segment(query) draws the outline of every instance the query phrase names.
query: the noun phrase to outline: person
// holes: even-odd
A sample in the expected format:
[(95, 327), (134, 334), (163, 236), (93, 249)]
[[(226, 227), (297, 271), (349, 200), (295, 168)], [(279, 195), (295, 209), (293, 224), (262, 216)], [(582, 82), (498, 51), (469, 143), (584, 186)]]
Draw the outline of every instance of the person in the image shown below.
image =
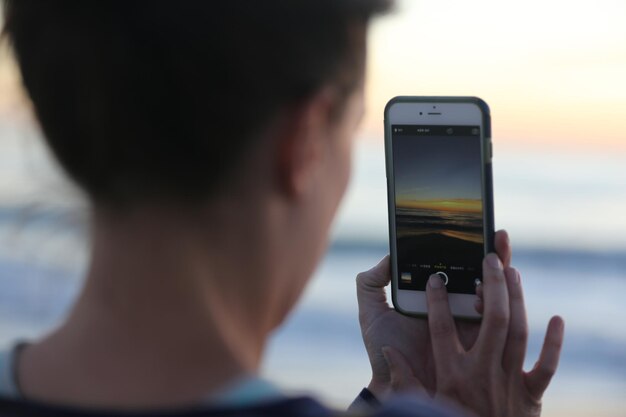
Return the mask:
[[(339, 413), (309, 397), (290, 397), (258, 375), (268, 335), (284, 321), (303, 291), (325, 249), (330, 225), (348, 183), (354, 132), (362, 115), (367, 26), (371, 18), (391, 8), (389, 0), (275, 0), (183, 1), (5, 0), (5, 33), (15, 52), (23, 80), (51, 153), (90, 201), (91, 255), (83, 289), (62, 324), (40, 339), (18, 344), (0, 356), (0, 413), (7, 415), (115, 415), (331, 416)], [(510, 265), (511, 249), (505, 231), (496, 235), (497, 254), (489, 254), (484, 261), (484, 284), (477, 297), (477, 308), (485, 314), (481, 323), (455, 323), (448, 308), (446, 290), (435, 277), (428, 284), (429, 319), (404, 318), (389, 307), (383, 292), (390, 278), (388, 258), (357, 278), (360, 323), (372, 368), (372, 380), (351, 407), (352, 413), (375, 416), (539, 415), (541, 397), (555, 371), (563, 335), (563, 321), (552, 319), (537, 366), (526, 374), (522, 369), (528, 333), (519, 275)]]

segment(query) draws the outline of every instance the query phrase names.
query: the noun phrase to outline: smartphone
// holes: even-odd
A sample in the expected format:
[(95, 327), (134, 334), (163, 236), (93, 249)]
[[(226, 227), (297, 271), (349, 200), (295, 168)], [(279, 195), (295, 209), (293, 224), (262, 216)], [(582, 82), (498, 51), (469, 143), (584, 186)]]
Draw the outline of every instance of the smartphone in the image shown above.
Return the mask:
[(475, 309), (475, 288), (482, 280), (482, 262), (485, 254), (494, 250), (494, 220), (492, 174), (492, 151), (489, 107), (483, 100), (475, 97), (414, 97), (404, 96), (391, 99), (385, 107), (385, 145), (388, 199), (390, 246), (392, 281), (392, 298), (395, 309), (403, 314), (422, 316), (427, 314), (425, 286), (431, 274), (439, 274), (447, 287), (452, 314), (457, 317), (473, 319), (481, 318)]

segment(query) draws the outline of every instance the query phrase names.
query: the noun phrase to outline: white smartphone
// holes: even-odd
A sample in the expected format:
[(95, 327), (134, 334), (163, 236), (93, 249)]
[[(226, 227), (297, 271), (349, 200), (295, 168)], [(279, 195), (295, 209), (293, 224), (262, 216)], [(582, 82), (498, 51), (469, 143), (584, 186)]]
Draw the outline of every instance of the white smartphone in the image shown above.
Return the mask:
[(404, 314), (421, 316), (427, 314), (426, 285), (431, 274), (439, 274), (447, 287), (452, 314), (457, 317), (473, 319), (481, 318), (475, 309), (475, 288), (482, 280), (482, 261), (486, 253), (493, 251), (494, 229), (491, 132), (489, 108), (485, 102), (475, 97), (407, 97), (393, 98), (385, 107), (385, 142), (393, 303), (396, 310)]

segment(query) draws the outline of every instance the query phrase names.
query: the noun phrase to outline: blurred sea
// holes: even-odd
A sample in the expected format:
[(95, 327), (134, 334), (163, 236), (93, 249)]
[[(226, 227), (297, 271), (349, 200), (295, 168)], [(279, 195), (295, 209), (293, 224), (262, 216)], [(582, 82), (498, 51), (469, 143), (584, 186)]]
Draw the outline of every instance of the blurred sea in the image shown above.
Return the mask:
[[(626, 155), (578, 154), (557, 150), (539, 155), (522, 149), (506, 149), (496, 155), (494, 166), (496, 185), (496, 224), (510, 231), (514, 247), (514, 264), (522, 273), (531, 330), (527, 367), (531, 367), (538, 353), (549, 317), (560, 313), (566, 320), (566, 337), (561, 366), (545, 398), (545, 415), (563, 415), (626, 416), (626, 227)], [(313, 393), (338, 406), (346, 406), (368, 382), (370, 373), (358, 326), (354, 279), (357, 273), (377, 263), (388, 251), (385, 182), (382, 144), (360, 143), (355, 159), (353, 181), (336, 224), (328, 252), (295, 312), (270, 341), (263, 373), (287, 390)], [(18, 338), (33, 338), (60, 322), (80, 287), (86, 249), (84, 212), (75, 204), (32, 204), (25, 198), (13, 199), (3, 197), (0, 189), (0, 344), (5, 345)]]

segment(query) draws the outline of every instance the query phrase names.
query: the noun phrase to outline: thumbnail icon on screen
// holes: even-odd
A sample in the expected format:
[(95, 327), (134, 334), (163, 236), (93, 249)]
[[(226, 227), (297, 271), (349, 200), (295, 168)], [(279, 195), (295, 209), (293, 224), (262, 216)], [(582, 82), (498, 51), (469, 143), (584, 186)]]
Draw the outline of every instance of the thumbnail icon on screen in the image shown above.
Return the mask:
[(401, 275), (401, 281), (404, 283), (411, 283), (412, 281), (412, 277), (410, 272), (402, 272)]

